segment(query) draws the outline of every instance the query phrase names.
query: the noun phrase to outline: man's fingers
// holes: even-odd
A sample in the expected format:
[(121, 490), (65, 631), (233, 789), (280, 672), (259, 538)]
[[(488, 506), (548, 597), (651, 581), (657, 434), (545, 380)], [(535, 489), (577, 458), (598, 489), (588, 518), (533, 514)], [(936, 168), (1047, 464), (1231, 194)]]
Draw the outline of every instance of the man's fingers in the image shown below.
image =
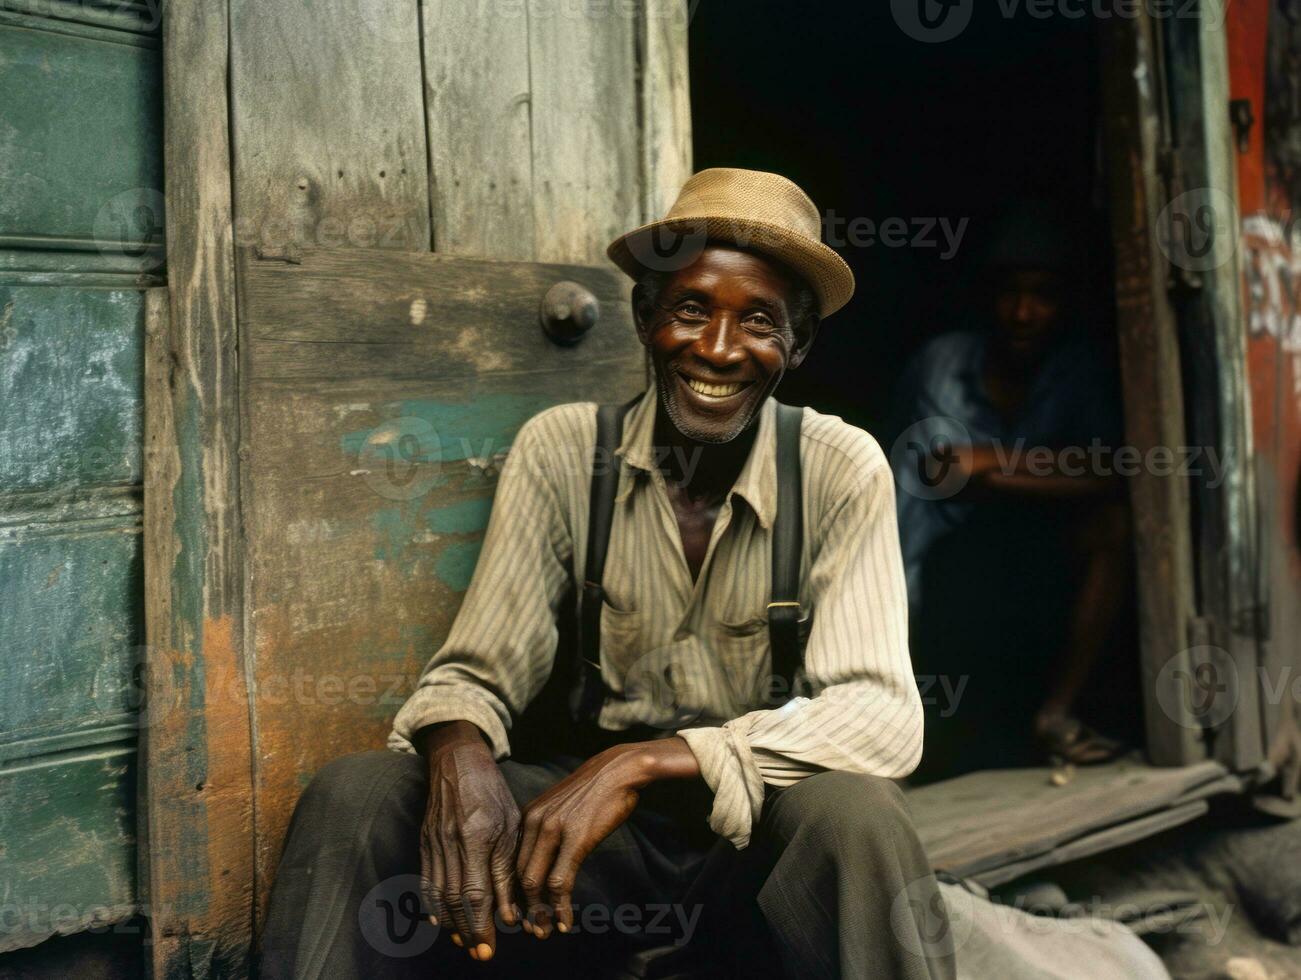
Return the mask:
[(505, 924), (513, 927), (517, 921), (514, 899), (513, 855), (508, 844), (499, 843), (492, 856), (491, 863), (492, 884), (496, 908)]
[(523, 818), (520, 834), (520, 840), (516, 856), (516, 869), (518, 876), (522, 874), (530, 859), (541, 831), (541, 815), (536, 812), (527, 812)]
[(453, 941), (460, 937), (462, 944), (469, 943), (470, 927), (465, 905), (462, 899), (462, 879), (463, 871), (459, 840), (455, 838), (441, 840), (441, 847), (446, 878), (444, 902), (450, 920), (443, 925), (454, 932)]
[(493, 891), (484, 882), (476, 880), (478, 875), (463, 885), (461, 899), (468, 925), (468, 933), (463, 935), (467, 948), (476, 950), (478, 959), (489, 959), (495, 949), (496, 940), (493, 919)]
[(436, 839), (431, 841), (427, 836), (422, 843), (421, 851), (422, 871), (422, 887), (427, 905), (435, 925), (451, 929), (451, 925), (446, 906), (445, 895), (446, 878), (443, 863)]
[(532, 851), (527, 860), (527, 864), (520, 868), (519, 883), (525, 894), (528, 905), (527, 914), (534, 924), (538, 938), (546, 938), (551, 932), (551, 914), (546, 902), (545, 884), (556, 854), (561, 844), (562, 831), (557, 818), (549, 817), (543, 820)]
[(570, 846), (565, 846), (558, 855), (547, 877), (546, 884), (548, 894), (558, 929), (563, 933), (569, 932), (573, 926), (572, 893), (579, 867), (583, 856)]

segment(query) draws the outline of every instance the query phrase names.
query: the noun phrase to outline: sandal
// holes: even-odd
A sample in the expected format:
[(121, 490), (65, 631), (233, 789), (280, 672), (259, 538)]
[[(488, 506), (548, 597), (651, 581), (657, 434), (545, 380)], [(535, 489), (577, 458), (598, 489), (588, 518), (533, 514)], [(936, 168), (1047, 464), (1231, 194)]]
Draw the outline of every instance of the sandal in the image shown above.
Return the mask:
[(1124, 744), (1095, 731), (1078, 719), (1064, 715), (1036, 721), (1036, 735), (1042, 747), (1052, 761), (1062, 761), (1076, 765), (1094, 765), (1111, 761), (1125, 752)]

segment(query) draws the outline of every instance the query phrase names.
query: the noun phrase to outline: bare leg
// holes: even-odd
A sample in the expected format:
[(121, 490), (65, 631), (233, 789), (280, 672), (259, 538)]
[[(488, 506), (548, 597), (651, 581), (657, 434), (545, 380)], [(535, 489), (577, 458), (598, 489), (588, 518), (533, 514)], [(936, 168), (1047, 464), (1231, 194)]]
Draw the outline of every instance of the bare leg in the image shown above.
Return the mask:
[[(1073, 706), (1123, 610), (1132, 577), (1132, 542), (1128, 506), (1125, 501), (1110, 501), (1090, 509), (1079, 523), (1075, 535), (1075, 552), (1083, 564), (1083, 576), (1072, 606), (1066, 639), (1055, 678), (1036, 717), (1036, 730), (1042, 737), (1079, 729), (1079, 724), (1070, 716)], [(1069, 760), (1082, 763), (1102, 761), (1115, 755), (1115, 746), (1101, 744), (1110, 740), (1098, 740), (1098, 744), (1080, 743), (1076, 753), (1066, 753)]]

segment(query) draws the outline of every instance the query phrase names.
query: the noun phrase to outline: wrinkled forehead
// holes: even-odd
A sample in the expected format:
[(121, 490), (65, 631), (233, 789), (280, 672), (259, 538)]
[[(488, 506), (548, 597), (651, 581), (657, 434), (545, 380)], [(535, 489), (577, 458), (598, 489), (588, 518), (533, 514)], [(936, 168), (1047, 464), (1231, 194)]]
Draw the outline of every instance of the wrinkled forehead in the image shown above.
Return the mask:
[(735, 296), (742, 295), (788, 306), (792, 303), (800, 284), (799, 279), (778, 262), (757, 252), (729, 244), (710, 242), (692, 263), (672, 273), (665, 284), (666, 291), (703, 293), (711, 295), (729, 294)]

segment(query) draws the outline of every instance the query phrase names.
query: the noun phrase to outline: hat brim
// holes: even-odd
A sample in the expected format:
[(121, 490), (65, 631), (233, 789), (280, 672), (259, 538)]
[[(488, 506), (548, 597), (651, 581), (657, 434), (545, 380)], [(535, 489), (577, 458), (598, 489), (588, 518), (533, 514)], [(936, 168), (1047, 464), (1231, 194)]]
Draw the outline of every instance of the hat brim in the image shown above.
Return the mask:
[(607, 249), (607, 255), (621, 270), (635, 279), (647, 272), (671, 272), (691, 265), (710, 242), (724, 242), (774, 258), (802, 277), (813, 291), (818, 301), (820, 316), (825, 318), (842, 308), (854, 294), (855, 282), (851, 269), (836, 252), (821, 242), (792, 232), (781, 226), (763, 221), (725, 216), (667, 218), (644, 225), (617, 238)]

